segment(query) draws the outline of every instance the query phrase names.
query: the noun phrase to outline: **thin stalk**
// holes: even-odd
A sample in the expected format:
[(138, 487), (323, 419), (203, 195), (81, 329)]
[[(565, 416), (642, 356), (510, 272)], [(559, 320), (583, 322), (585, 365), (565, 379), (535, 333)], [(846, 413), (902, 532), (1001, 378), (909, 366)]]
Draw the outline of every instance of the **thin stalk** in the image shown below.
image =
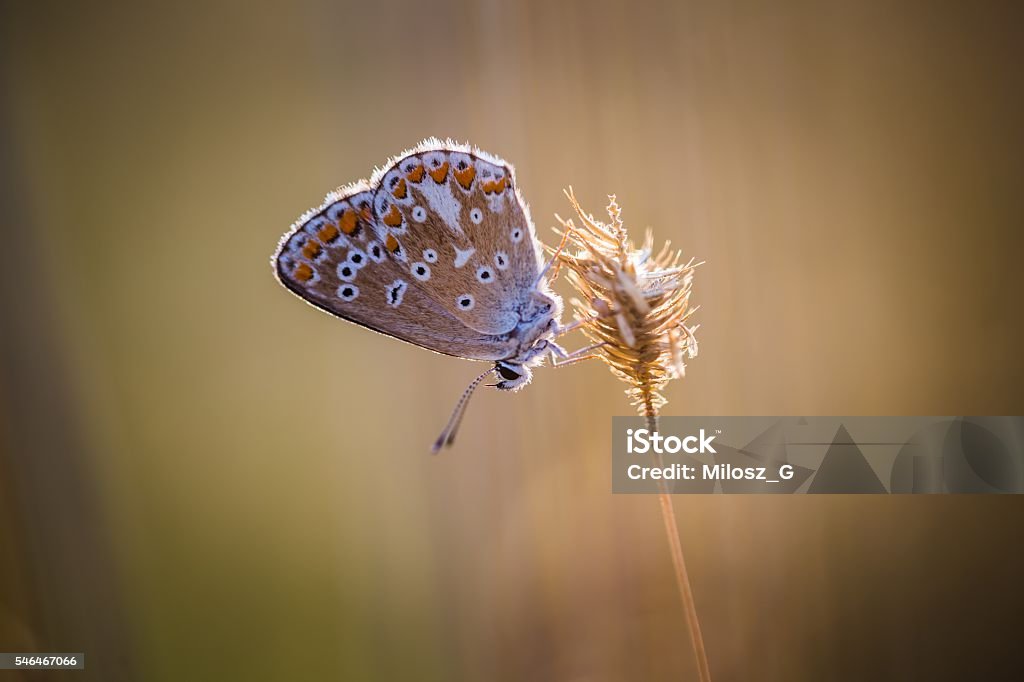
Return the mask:
[[(660, 392), (670, 380), (684, 377), (684, 354), (691, 358), (698, 354), (693, 327), (686, 327), (685, 323), (694, 309), (688, 306), (694, 266), (692, 258), (686, 265), (680, 265), (681, 254), (671, 252), (666, 245), (656, 257), (650, 257), (654, 239), (649, 233), (641, 249), (636, 249), (629, 238), (614, 196), (609, 196), (608, 214), (611, 223), (602, 223), (583, 210), (570, 189), (566, 194), (582, 224), (578, 229), (571, 220), (559, 219), (564, 229), (563, 248), (567, 242), (577, 250), (573, 254), (560, 247), (557, 256), (568, 272), (568, 279), (582, 299), (573, 300), (581, 330), (600, 348), (597, 354), (609, 367), (615, 376), (628, 384), (627, 395), (645, 417), (650, 431), (657, 431), (658, 408), (666, 402)], [(663, 520), (699, 675), (700, 682), (710, 682), (711, 678), (699, 622), (677, 528), (670, 491), (664, 480), (659, 480), (659, 497)], [(661, 455), (656, 453), (656, 462), (663, 467)]]
[[(671, 494), (664, 479), (659, 479), (659, 502), (671, 556), (675, 571), (677, 585), (686, 617), (700, 682), (711, 682), (711, 677), (698, 616), (678, 531)], [(648, 431), (657, 432), (657, 412), (649, 392), (645, 392), (643, 405)], [(660, 453), (655, 452), (659, 468), (663, 465)]]

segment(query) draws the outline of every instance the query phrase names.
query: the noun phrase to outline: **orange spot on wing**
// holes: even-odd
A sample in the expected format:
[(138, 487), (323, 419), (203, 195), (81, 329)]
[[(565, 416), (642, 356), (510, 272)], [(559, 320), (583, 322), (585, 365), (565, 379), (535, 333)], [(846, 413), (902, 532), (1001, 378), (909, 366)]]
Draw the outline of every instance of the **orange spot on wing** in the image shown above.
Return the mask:
[(311, 267), (305, 263), (300, 263), (294, 268), (293, 275), (295, 279), (301, 282), (306, 282), (312, 279), (314, 273)]
[(338, 228), (334, 225), (329, 223), (325, 225), (318, 231), (317, 236), (320, 240), (326, 244), (332, 242), (338, 238), (339, 234)]
[(483, 189), (486, 194), (497, 193), (501, 193), (505, 191), (507, 181), (504, 177), (497, 181), (488, 181), (483, 184)]
[(406, 180), (399, 178), (398, 182), (392, 192), (393, 196), (398, 199), (404, 199), (407, 194), (407, 189)]
[(439, 184), (445, 182), (449, 168), (448, 162), (444, 162), (442, 165), (428, 172), (435, 182)]
[(360, 214), (364, 221), (369, 222), (372, 220), (372, 215), (370, 207), (368, 204), (365, 204), (361, 207)]
[(462, 187), (469, 190), (476, 174), (475, 166), (470, 165), (461, 170), (457, 169), (454, 172), (455, 178)]
[(500, 194), (505, 191), (506, 179), (504, 177), (499, 180), (491, 180), (483, 183), (483, 194), (487, 195)]
[(414, 183), (419, 183), (424, 178), (425, 169), (421, 164), (412, 170), (407, 173), (406, 178), (410, 181)]
[(319, 243), (311, 239), (306, 242), (302, 248), (302, 254), (309, 259), (313, 259), (320, 255), (323, 249)]
[(387, 212), (382, 219), (384, 223), (390, 227), (397, 227), (401, 225), (402, 221), (402, 216), (396, 205), (392, 204)]
[(399, 243), (397, 239), (392, 235), (388, 235), (385, 244), (386, 249), (390, 252), (395, 252), (399, 247)]
[(357, 223), (357, 211), (348, 208), (343, 214), (340, 222), (341, 230), (347, 235), (351, 234), (355, 231)]

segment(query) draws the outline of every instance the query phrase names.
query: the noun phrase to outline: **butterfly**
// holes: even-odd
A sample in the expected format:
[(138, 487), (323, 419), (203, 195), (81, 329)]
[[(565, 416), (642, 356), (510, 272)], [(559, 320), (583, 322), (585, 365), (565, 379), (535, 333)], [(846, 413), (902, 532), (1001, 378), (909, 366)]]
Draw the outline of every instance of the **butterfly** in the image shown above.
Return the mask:
[(330, 192), (321, 205), (303, 214), (281, 240), (272, 261), (278, 282), (302, 299), (323, 311), (383, 334), (441, 354), (494, 363), (469, 384), (432, 451), (451, 445), (471, 394), (484, 379), (495, 374), (497, 390), (516, 391), (530, 383), (533, 369), (548, 355), (557, 366), (590, 358), (591, 346), (569, 355), (554, 340), (580, 324), (561, 325), (562, 300), (549, 286), (548, 277), (554, 257), (545, 266), (542, 249), (510, 164), (478, 149), (432, 138), (386, 163), (367, 181), (360, 181)]

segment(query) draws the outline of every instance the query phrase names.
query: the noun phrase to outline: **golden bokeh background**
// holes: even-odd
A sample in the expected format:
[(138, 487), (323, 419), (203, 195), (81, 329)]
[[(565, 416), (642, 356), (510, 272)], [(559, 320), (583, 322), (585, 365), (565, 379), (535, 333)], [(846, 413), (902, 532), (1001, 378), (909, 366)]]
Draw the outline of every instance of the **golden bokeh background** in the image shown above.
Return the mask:
[[(4, 3), (0, 25), (0, 175), (4, 233), (0, 304), (0, 651), (86, 651), (85, 680), (682, 680), (696, 677), (655, 498), (609, 494), (610, 417), (630, 413), (620, 385), (599, 365), (540, 371), (523, 394), (479, 393), (454, 450), (430, 458), (427, 449), (477, 365), (416, 350), (303, 306), (274, 282), (268, 260), (282, 231), (332, 187), (368, 175), (373, 166), (430, 135), (467, 140), (512, 162), (542, 238), (552, 242), (553, 213), (570, 213), (561, 189), (571, 184), (594, 213), (614, 191), (635, 234), (648, 227), (705, 263), (694, 281), (701, 354), (668, 392), (667, 414), (1022, 414), (1020, 270), (1023, 158), (1020, 13), (1011, 2), (687, 2), (276, 3), (216, 1), (200, 3)], [(679, 523), (715, 680), (982, 679), (1010, 656), (1020, 637), (1023, 506), (1015, 497), (676, 497)]]

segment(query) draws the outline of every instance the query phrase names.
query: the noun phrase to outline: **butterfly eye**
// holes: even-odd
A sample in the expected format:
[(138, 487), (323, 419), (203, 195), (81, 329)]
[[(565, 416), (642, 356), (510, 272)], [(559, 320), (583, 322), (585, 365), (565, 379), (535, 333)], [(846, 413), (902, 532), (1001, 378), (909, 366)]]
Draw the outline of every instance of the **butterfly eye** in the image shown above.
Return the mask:
[(438, 255), (436, 251), (432, 249), (427, 249), (423, 251), (423, 257), (426, 262), (431, 263), (436, 263), (438, 259)]
[(497, 370), (502, 379), (510, 381), (514, 380), (519, 379), (521, 375), (513, 370), (509, 367), (504, 365), (499, 364), (497, 367)]
[(421, 206), (415, 206), (412, 211), (412, 218), (417, 222), (424, 222), (427, 217), (427, 213), (425, 209)]
[(513, 243), (519, 243), (523, 237), (523, 233), (522, 229), (517, 227), (513, 229), (510, 236)]
[(359, 295), (359, 288), (353, 284), (344, 284), (338, 288), (338, 296), (345, 301), (352, 301)]
[(411, 269), (412, 273), (417, 280), (421, 281), (425, 281), (429, 280), (431, 273), (429, 266), (421, 262), (412, 263)]
[(470, 212), (470, 217), (471, 221), (475, 224), (481, 224), (483, 217), (483, 212), (478, 208), (473, 208)]
[(476, 275), (478, 280), (483, 283), (488, 283), (493, 281), (494, 276), (493, 272), (489, 267), (485, 266), (481, 266), (477, 271)]
[(508, 266), (508, 257), (506, 253), (502, 251), (500, 251), (495, 254), (494, 260), (496, 267), (500, 270), (505, 270)]
[(471, 294), (465, 294), (457, 298), (457, 303), (460, 309), (465, 310), (469, 310), (473, 308), (475, 301)]

